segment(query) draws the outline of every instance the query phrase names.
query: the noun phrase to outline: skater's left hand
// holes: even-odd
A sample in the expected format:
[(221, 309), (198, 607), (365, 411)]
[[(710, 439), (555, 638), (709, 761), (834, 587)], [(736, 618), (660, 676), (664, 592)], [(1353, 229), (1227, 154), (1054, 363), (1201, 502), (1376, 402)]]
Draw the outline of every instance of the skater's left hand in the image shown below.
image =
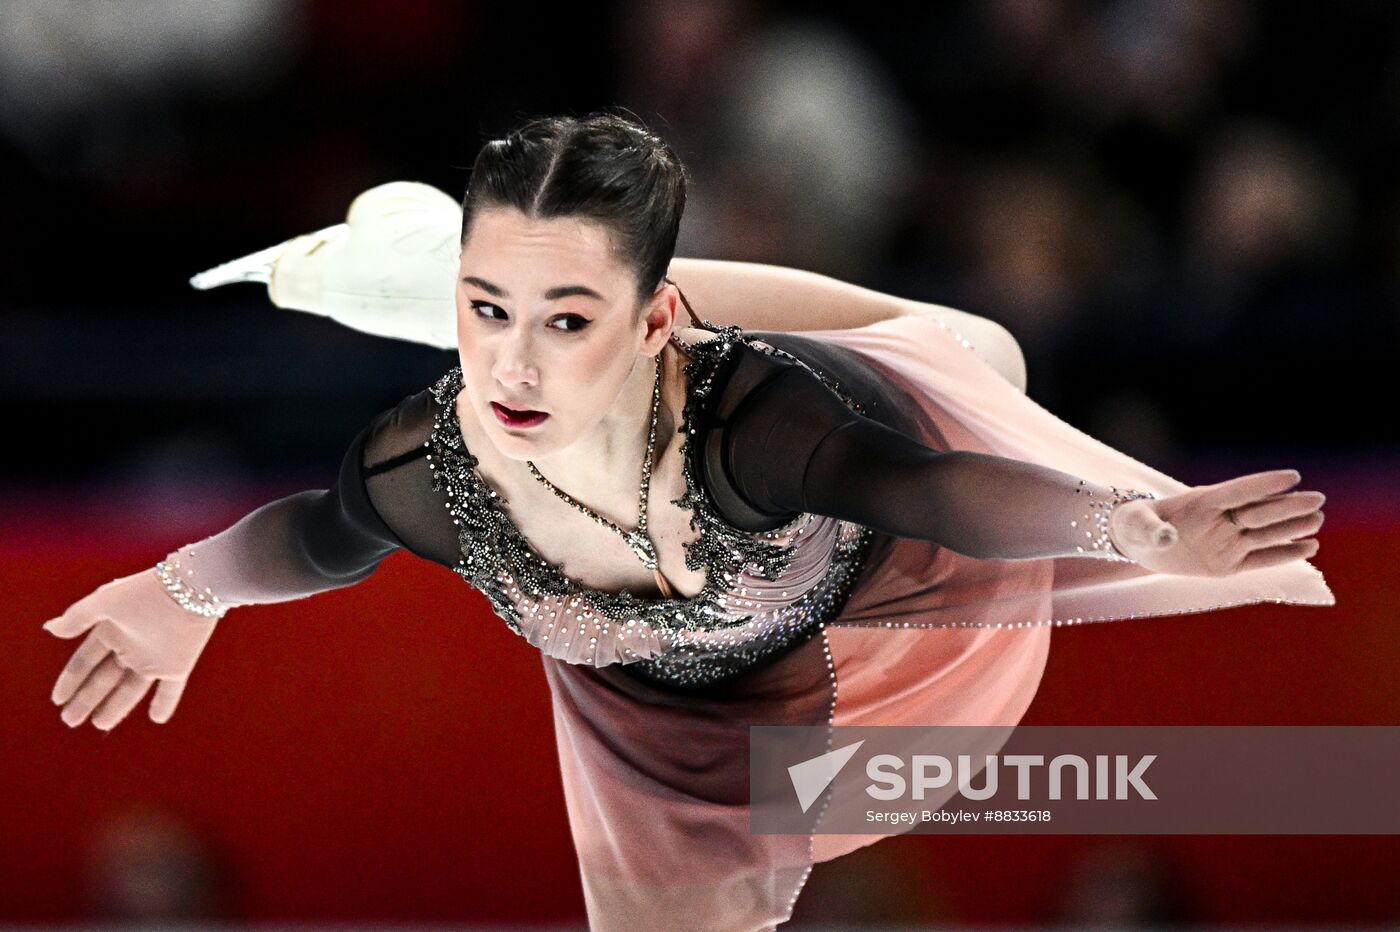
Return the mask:
[(1116, 506), (1110, 516), (1109, 536), (1126, 556), (1153, 572), (1216, 577), (1312, 557), (1320, 546), (1313, 536), (1323, 524), (1322, 506), (1326, 496), (1316, 491), (1290, 491), (1302, 478), (1296, 470), (1284, 469), (1251, 474), (1211, 485), (1194, 487), (1181, 493), (1157, 499), (1135, 499)]

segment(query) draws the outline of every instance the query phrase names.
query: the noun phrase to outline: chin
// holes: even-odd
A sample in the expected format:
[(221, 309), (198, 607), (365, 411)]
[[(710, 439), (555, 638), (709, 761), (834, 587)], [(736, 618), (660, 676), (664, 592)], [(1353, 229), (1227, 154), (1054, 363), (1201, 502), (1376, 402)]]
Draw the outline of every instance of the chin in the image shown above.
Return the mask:
[(501, 456), (504, 459), (523, 464), (528, 460), (532, 460), (541, 458), (537, 452), (530, 451), (528, 452), (513, 453), (507, 447), (507, 445), (498, 445), (497, 451)]

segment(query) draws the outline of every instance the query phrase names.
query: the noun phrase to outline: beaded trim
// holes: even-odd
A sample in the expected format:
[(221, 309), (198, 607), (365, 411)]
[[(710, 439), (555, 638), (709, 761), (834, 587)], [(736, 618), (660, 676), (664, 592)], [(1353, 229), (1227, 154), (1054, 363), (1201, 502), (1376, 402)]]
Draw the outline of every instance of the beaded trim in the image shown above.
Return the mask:
[[(750, 335), (739, 332), (733, 339), (743, 340), (747, 345), (770, 356), (776, 356), (788, 359), (805, 369), (814, 376), (836, 395), (849, 407), (858, 414), (866, 414), (866, 408), (846, 391), (837, 380), (832, 379), (819, 369), (815, 368), (791, 353), (754, 338)], [(704, 322), (722, 333), (731, 329), (738, 331), (738, 326), (724, 327), (707, 320)], [(683, 344), (688, 348), (693, 350), (692, 344)]]
[(782, 526), (755, 534), (732, 526), (721, 517), (717, 506), (698, 480), (697, 453), (691, 449), (691, 438), (697, 433), (701, 400), (709, 395), (715, 377), (738, 343), (742, 343), (764, 354), (786, 357), (806, 368), (850, 406), (859, 411), (859, 405), (834, 382), (796, 357), (747, 335), (738, 325), (720, 325), (705, 319), (705, 324), (717, 334), (712, 339), (692, 344), (676, 339), (694, 359), (684, 366), (692, 390), (686, 402), (680, 430), (686, 435), (681, 448), (681, 458), (687, 492), (670, 503), (692, 512), (691, 529), (701, 529), (701, 535), (686, 548), (686, 565), (694, 571), (723, 563), (726, 551), (732, 557), (741, 557), (736, 551), (744, 551), (743, 558), (760, 566), (764, 579), (775, 580), (790, 564), (793, 554), (790, 548), (767, 544), (764, 540), (783, 536), (811, 519), (811, 514), (801, 514)]
[[(1109, 534), (1109, 518), (1113, 509), (1124, 502), (1141, 499), (1157, 499), (1158, 495), (1152, 492), (1108, 486), (1110, 497), (1101, 497), (1093, 491), (1082, 488), (1075, 489), (1076, 494), (1087, 494), (1089, 511), (1076, 521), (1070, 521), (1072, 528), (1077, 528), (1080, 520), (1086, 523), (1085, 537), (1089, 540), (1088, 547), (1076, 546), (1076, 552), (1118, 562), (1135, 563), (1132, 559), (1126, 556), (1113, 542)], [(1081, 479), (1079, 487), (1087, 486), (1086, 481)]]
[[(430, 388), (437, 405), (427, 458), (434, 488), (448, 495), (446, 506), (457, 526), (461, 555), (454, 571), (487, 596), (499, 616), (522, 637), (511, 588), (535, 595), (574, 596), (597, 614), (672, 631), (708, 631), (747, 624), (754, 615), (735, 615), (723, 606), (724, 597), (750, 566), (770, 582), (786, 571), (794, 556), (793, 548), (770, 542), (811, 517), (803, 514), (782, 528), (756, 533), (736, 528), (724, 521), (697, 482), (692, 445), (700, 410), (720, 366), (741, 341), (752, 346), (754, 341), (736, 325), (721, 327), (705, 321), (718, 332), (712, 340), (683, 345), (694, 358), (684, 366), (689, 385), (678, 432), (685, 434), (681, 450), (686, 492), (670, 503), (692, 511), (691, 525), (700, 535), (685, 545), (686, 567), (706, 572), (703, 590), (692, 598), (640, 598), (625, 588), (615, 594), (574, 582), (535, 550), (501, 507), (509, 502), (489, 486), (477, 471), (478, 459), (465, 447), (454, 405), (463, 385), (461, 366), (451, 368)], [(856, 555), (864, 555), (871, 533), (863, 527)], [(825, 384), (838, 390), (829, 379), (812, 369)], [(849, 404), (856, 405), (844, 392), (837, 392)], [(755, 348), (787, 355), (780, 350)]]
[[(179, 573), (181, 562), (177, 559), (167, 559), (155, 563), (154, 572), (171, 598), (185, 610), (203, 617), (217, 619), (223, 617), (231, 606), (224, 603), (206, 586), (201, 593), (190, 581), (180, 578)], [(194, 571), (187, 568), (184, 574), (192, 580)]]

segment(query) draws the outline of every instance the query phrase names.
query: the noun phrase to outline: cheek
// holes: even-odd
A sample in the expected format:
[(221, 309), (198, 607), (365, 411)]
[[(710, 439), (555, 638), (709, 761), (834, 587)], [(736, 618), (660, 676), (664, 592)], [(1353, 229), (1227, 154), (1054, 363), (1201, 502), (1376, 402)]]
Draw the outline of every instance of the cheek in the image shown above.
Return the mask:
[(459, 339), (458, 344), (458, 361), (468, 382), (471, 378), (471, 374), (479, 370), (479, 367), (473, 358), (471, 345)]
[(470, 315), (475, 314), (475, 310), (465, 303), (459, 298), (456, 305), (457, 310), (456, 315), (456, 334), (460, 345), (462, 341), (469, 333)]
[(622, 351), (616, 342), (600, 341), (598, 345), (580, 361), (579, 368), (592, 383), (595, 390), (615, 392), (620, 389), (627, 378), (631, 367), (622, 356)]
[(455, 334), (457, 342), (459, 356), (465, 356), (466, 349), (467, 331), (466, 323), (463, 306), (459, 298), (456, 305), (455, 326)]
[(474, 332), (475, 330), (470, 315), (475, 314), (475, 310), (469, 307), (464, 309), (459, 305), (458, 312), (456, 316), (456, 338), (458, 353), (463, 362), (476, 356), (479, 350)]
[(629, 367), (620, 359), (617, 345), (604, 342), (597, 347), (575, 354), (559, 362), (554, 370), (557, 376), (545, 393), (557, 411), (566, 411), (586, 421), (595, 421), (601, 418), (613, 404), (629, 373)]

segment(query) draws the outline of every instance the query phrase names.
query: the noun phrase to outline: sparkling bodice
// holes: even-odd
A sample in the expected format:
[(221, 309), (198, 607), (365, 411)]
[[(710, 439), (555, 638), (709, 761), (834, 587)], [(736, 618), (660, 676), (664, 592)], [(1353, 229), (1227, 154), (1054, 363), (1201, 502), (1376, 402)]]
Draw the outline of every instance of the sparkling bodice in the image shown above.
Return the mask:
[[(687, 388), (681, 421), (681, 455), (686, 491), (671, 503), (692, 512), (691, 527), (700, 534), (685, 546), (686, 567), (706, 573), (705, 587), (691, 598), (638, 598), (625, 589), (617, 594), (584, 586), (541, 557), (506, 514), (501, 496), (484, 481), (463, 438), (455, 404), (463, 384), (460, 366), (448, 371), (431, 389), (436, 408), (428, 445), (434, 488), (444, 493), (460, 544), (460, 556), (454, 570), (485, 595), (508, 626), (546, 654), (568, 662), (601, 666), (620, 663), (641, 677), (673, 687), (702, 687), (721, 682), (799, 645), (839, 612), (861, 572), (870, 548), (871, 531), (863, 525), (807, 512), (772, 530), (748, 532), (725, 521), (707, 489), (696, 439), (708, 426), (709, 406), (720, 388), (715, 379), (731, 353), (752, 350), (801, 360), (749, 336), (736, 326), (722, 327), (705, 322), (718, 332), (712, 340), (683, 345), (692, 358), (685, 366)], [(810, 370), (856, 411), (861, 406), (822, 373)]]

